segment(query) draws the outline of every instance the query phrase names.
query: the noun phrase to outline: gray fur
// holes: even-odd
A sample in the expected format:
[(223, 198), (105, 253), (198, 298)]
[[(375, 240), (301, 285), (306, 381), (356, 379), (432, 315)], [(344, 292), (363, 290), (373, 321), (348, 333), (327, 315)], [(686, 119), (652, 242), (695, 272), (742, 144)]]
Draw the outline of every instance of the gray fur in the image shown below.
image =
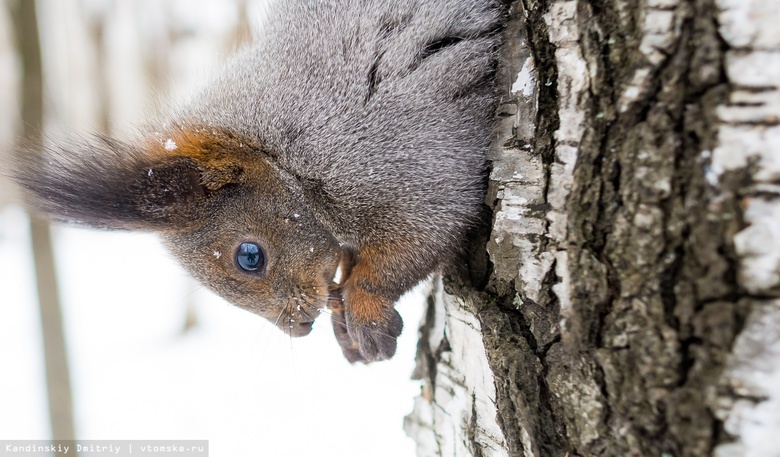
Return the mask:
[[(358, 303), (350, 304), (350, 292), (364, 291), (389, 304), (458, 253), (465, 231), (477, 221), (483, 201), (487, 150), (497, 98), (493, 80), (503, 9), (496, 0), (285, 0), (277, 2), (257, 42), (238, 56), (195, 102), (176, 111), (169, 124), (181, 129), (213, 129), (226, 133), (212, 155), (230, 157), (230, 180), (223, 180), (224, 168), (180, 160), (173, 164), (152, 163), (134, 152), (123, 161), (115, 151), (81, 166), (72, 159), (58, 159), (44, 172), (22, 165), (19, 178), (44, 210), (65, 219), (80, 219), (91, 225), (160, 231), (171, 251), (195, 277), (231, 301), (277, 322), (280, 327), (317, 313), (296, 310), (302, 301), (316, 309), (325, 305), (322, 277), (333, 273), (342, 249), (355, 253), (357, 265), (371, 261), (382, 272), (359, 277), (342, 291), (347, 305), (343, 326), (355, 344), (349, 360), (378, 360), (391, 357), (402, 325), (391, 305), (376, 322), (358, 322)], [(261, 240), (268, 253), (268, 270), (262, 278), (225, 272), (230, 266), (212, 254), (224, 250), (228, 258), (239, 242), (248, 238)], [(100, 210), (73, 193), (73, 188), (89, 188), (84, 195), (98, 195), (105, 187), (111, 188), (102, 221)], [(195, 179), (145, 176), (151, 166), (197, 174)], [(175, 205), (158, 197), (170, 187), (176, 192)], [(360, 257), (367, 247), (382, 254), (377, 258)], [(56, 155), (74, 154), (70, 147), (57, 148)], [(103, 147), (86, 147), (99, 156)], [(57, 192), (58, 187), (70, 189), (66, 196)], [(120, 201), (121, 210), (110, 211)]]
[[(431, 252), (418, 252), (432, 261), (457, 244), (466, 224), (474, 222), (482, 201), (486, 151), (494, 115), (496, 94), (492, 79), (502, 10), (496, 2), (483, 0), (367, 0), (307, 1), (295, 0), (278, 2), (257, 45), (242, 54), (195, 105), (182, 110), (182, 115), (190, 120), (230, 126), (241, 133), (258, 138), (274, 153), (279, 166), (305, 182), (322, 183), (320, 191), (330, 196), (327, 207), (320, 208), (315, 197), (309, 204), (340, 240), (359, 246), (366, 237), (381, 237), (385, 231), (403, 230), (435, 238)], [(464, 40), (424, 59), (420, 57), (427, 46), (450, 37), (458, 37)], [(374, 70), (375, 89), (368, 87)]]

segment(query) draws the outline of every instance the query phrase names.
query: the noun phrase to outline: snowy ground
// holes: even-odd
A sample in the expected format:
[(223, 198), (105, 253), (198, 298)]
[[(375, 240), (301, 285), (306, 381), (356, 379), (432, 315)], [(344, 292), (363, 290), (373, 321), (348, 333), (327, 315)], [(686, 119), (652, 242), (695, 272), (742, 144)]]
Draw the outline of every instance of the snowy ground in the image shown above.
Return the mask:
[[(343, 358), (325, 316), (308, 337), (291, 340), (263, 319), (230, 306), (190, 280), (167, 256), (153, 236), (58, 228), (54, 232), (73, 385), (78, 439), (208, 439), (212, 456), (389, 456), (398, 457), (414, 455), (414, 444), (402, 431), (403, 416), (411, 411), (414, 396), (419, 394), (420, 383), (410, 381), (417, 337), (416, 330), (422, 311), (419, 296), (398, 305), (406, 324), (395, 360), (366, 366), (350, 366)], [(34, 288), (26, 217), (20, 209), (11, 206), (0, 212), (0, 439), (49, 439), (40, 333)], [(188, 302), (193, 302), (199, 325), (183, 331)]]

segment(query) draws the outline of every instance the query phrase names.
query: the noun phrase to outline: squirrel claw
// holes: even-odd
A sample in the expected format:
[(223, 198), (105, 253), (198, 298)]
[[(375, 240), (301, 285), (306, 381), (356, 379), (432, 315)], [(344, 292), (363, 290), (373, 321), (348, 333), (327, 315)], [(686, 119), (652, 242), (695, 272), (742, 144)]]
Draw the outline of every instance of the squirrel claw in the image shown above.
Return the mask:
[(366, 363), (367, 361), (362, 356), (359, 349), (359, 345), (350, 337), (344, 315), (344, 310), (343, 306), (339, 308), (332, 308), (332, 312), (331, 319), (335, 336), (339, 344), (346, 359), (352, 364), (359, 362)]

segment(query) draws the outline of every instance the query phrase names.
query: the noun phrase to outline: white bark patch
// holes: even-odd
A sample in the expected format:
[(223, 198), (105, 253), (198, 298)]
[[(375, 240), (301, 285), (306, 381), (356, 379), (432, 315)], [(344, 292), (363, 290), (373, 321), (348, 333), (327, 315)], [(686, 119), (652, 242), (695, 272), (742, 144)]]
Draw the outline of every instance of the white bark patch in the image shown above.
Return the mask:
[(526, 98), (530, 98), (533, 94), (536, 83), (534, 75), (535, 75), (535, 65), (532, 57), (528, 57), (524, 63), (518, 75), (516, 80), (513, 84), (511, 90), (513, 94), (520, 94)]
[(780, 43), (780, 28), (777, 23), (780, 19), (780, 2), (773, 0), (758, 1), (740, 0), (715, 0), (717, 7), (721, 12), (719, 15), (720, 33), (730, 46), (737, 48), (743, 48), (748, 47), (756, 49), (767, 48), (776, 49)]
[[(584, 105), (582, 98), (587, 97), (591, 74), (596, 72), (597, 68), (588, 68), (588, 64), (584, 59), (580, 51), (579, 36), (580, 32), (577, 26), (577, 2), (565, 1), (552, 4), (544, 19), (549, 29), (550, 40), (557, 48), (555, 54), (558, 71), (559, 116), (560, 120), (559, 130), (555, 132), (556, 144), (556, 160), (550, 171), (550, 181), (548, 186), (547, 201), (550, 207), (546, 217), (549, 222), (548, 237), (555, 241), (563, 243), (567, 237), (567, 219), (565, 207), (574, 178), (573, 173), (579, 150), (578, 146), (582, 140), (586, 127), (585, 113), (580, 107)], [(569, 274), (566, 253), (562, 249), (555, 252), (549, 252), (542, 256), (540, 264), (545, 267), (545, 271), (538, 271), (540, 284), (556, 257), (556, 273), (563, 282), (552, 287), (558, 298), (562, 309), (570, 302), (568, 282)], [(567, 314), (562, 312), (562, 319), (566, 320)], [(568, 326), (561, 325), (562, 332)]]
[(780, 178), (780, 126), (765, 127), (761, 126), (724, 124), (719, 129), (719, 135), (720, 145), (713, 150), (711, 169), (719, 173), (747, 168), (751, 163), (754, 168), (753, 178), (760, 182), (770, 182)]
[(644, 20), (641, 31), (642, 38), (639, 44), (639, 49), (645, 57), (649, 65), (642, 66), (636, 69), (630, 82), (620, 95), (618, 102), (618, 112), (625, 113), (635, 101), (643, 99), (650, 85), (647, 83), (650, 76), (650, 69), (657, 66), (667, 58), (680, 32), (680, 26), (676, 10), (679, 0), (654, 0), (648, 2), (644, 10)]
[(557, 161), (551, 165), (550, 176), (547, 199), (550, 206), (550, 210), (547, 215), (547, 219), (550, 223), (548, 236), (552, 239), (559, 241), (565, 240), (567, 219), (565, 205), (573, 183), (574, 178), (573, 173), (578, 151), (576, 147), (561, 144), (556, 148)]
[(676, 7), (678, 3), (678, 0), (647, 0), (647, 7), (657, 9), (671, 9)]
[(656, 67), (668, 57), (680, 32), (679, 17), (676, 12), (679, 0), (655, 0), (648, 2), (647, 7), (643, 10), (644, 20), (640, 30), (641, 38), (639, 49), (646, 59), (648, 64), (641, 66), (635, 70), (631, 81), (623, 90), (618, 101), (618, 112), (626, 112), (634, 102), (643, 98), (650, 86), (648, 82), (651, 68)]
[(657, 10), (649, 8), (645, 10), (645, 20), (643, 30), (644, 34), (639, 47), (640, 50), (652, 65), (656, 65), (663, 61), (667, 53), (675, 41), (674, 20), (675, 15), (673, 10)]
[[(738, 258), (738, 281), (749, 293), (762, 296), (775, 295), (780, 291), (780, 187), (776, 184), (780, 176), (780, 26), (780, 3), (775, 0), (717, 0), (719, 32), (731, 49), (726, 56), (726, 74), (732, 87), (727, 105), (718, 107), (719, 129), (719, 145), (713, 151), (709, 169), (720, 178), (727, 172), (749, 173), (753, 185), (741, 191), (748, 196), (743, 199), (745, 228), (734, 236), (734, 245)], [(780, 425), (780, 299), (751, 303), (751, 313), (737, 339), (720, 383), (725, 387), (717, 399), (716, 415), (722, 420), (733, 441), (716, 447), (715, 455), (719, 457), (777, 457)]]
[[(751, 164), (754, 168), (754, 179), (760, 182), (770, 182), (780, 179), (780, 106), (780, 49), (777, 50), (731, 51), (727, 54), (726, 65), (727, 75), (731, 83), (743, 89), (734, 90), (730, 95), (728, 105), (719, 107), (717, 111), (718, 118), (724, 123), (719, 130), (720, 146), (713, 151), (712, 168), (720, 173), (745, 168)], [(731, 31), (722, 25), (721, 32), (728, 36)], [(743, 23), (738, 21), (729, 23), (733, 26)], [(780, 41), (776, 45), (780, 48)]]
[(727, 53), (726, 63), (727, 63), (726, 69), (729, 80), (734, 84), (741, 87), (757, 88), (759, 89), (764, 88), (775, 87), (780, 79), (780, 50), (757, 50), (747, 53), (741, 50), (739, 51), (731, 51)]
[(644, 67), (634, 71), (631, 81), (626, 89), (621, 94), (618, 103), (618, 110), (622, 113), (627, 111), (634, 102), (643, 98), (648, 90), (648, 84), (647, 84), (650, 74), (650, 67)]
[[(465, 445), (472, 439), (480, 446), (481, 455), (488, 457), (508, 457), (504, 436), (496, 420), (496, 393), (492, 372), (489, 366), (483, 343), (480, 322), (465, 302), (444, 292), (441, 277), (434, 279), (435, 322), (428, 341), (435, 354), (445, 341), (450, 345), (450, 350), (444, 352), (438, 364), (433, 393), (427, 392), (416, 399), (413, 412), (405, 419), (405, 431), (418, 442), (417, 456), (421, 457), (445, 456), (468, 457), (475, 453)], [(467, 433), (473, 434), (473, 438), (467, 437)]]
[(780, 289), (780, 199), (770, 200), (759, 198), (752, 198), (745, 201), (746, 207), (744, 219), (750, 225), (734, 236), (734, 244), (736, 252), (740, 259), (740, 282), (752, 294), (764, 294)]
[(725, 430), (731, 435), (737, 437), (736, 441), (718, 446), (715, 451), (716, 457), (778, 457), (778, 432), (780, 428), (780, 299), (761, 303), (756, 303), (746, 322), (744, 329), (736, 339), (732, 353), (727, 365), (727, 373), (721, 381), (733, 394), (721, 397), (719, 407), (714, 413), (724, 422)]
[[(546, 252), (540, 252), (539, 244), (533, 240), (546, 234), (546, 223), (543, 208), (545, 204), (546, 172), (540, 154), (533, 150), (531, 143), (535, 133), (533, 117), (537, 107), (537, 83), (533, 59), (527, 54), (517, 59), (518, 77), (512, 85), (512, 91), (515, 98), (504, 103), (500, 109), (506, 116), (499, 117), (501, 123), (497, 130), (499, 134), (492, 147), (493, 168), (491, 172), (491, 180), (497, 184), (498, 205), (495, 209), (492, 238), (487, 250), (493, 255), (498, 252), (500, 256), (505, 256), (501, 247), (512, 246), (517, 249), (517, 258), (499, 260), (501, 267), (495, 276), (508, 282), (514, 281), (525, 297), (536, 301), (542, 288), (543, 279), (552, 266), (552, 256)], [(504, 146), (514, 133), (518, 139), (528, 142), (518, 147), (515, 141), (509, 146)]]
[(544, 168), (541, 158), (523, 150), (514, 150), (505, 152), (504, 160), (494, 162), (494, 168), (491, 176), (493, 180), (505, 182), (504, 186), (498, 193), (499, 203), (496, 209), (493, 231), (494, 237), (493, 242), (500, 244), (506, 241), (518, 248), (517, 268), (514, 279), (518, 280), (518, 286), (529, 299), (537, 300), (542, 287), (543, 280), (552, 265), (552, 258), (549, 252), (539, 252), (539, 245), (529, 239), (546, 233), (543, 215), (535, 213), (532, 208), (544, 205)]

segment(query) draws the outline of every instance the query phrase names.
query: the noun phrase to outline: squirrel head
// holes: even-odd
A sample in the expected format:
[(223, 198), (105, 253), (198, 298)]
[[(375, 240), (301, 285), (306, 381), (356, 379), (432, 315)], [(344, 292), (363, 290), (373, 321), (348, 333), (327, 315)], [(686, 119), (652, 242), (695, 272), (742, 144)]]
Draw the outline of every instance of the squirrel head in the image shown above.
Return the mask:
[(265, 317), (292, 336), (307, 335), (321, 308), (326, 306), (331, 282), (342, 259), (342, 251), (337, 240), (318, 222), (305, 202), (297, 180), (276, 166), (257, 142), (221, 129), (190, 127), (178, 127), (134, 145), (103, 137), (49, 148), (42, 162), (31, 160), (32, 154), (18, 156), (15, 178), (28, 193), (34, 206), (58, 219), (100, 228), (143, 230), (159, 233), (167, 247), (191, 275), (230, 302)]

